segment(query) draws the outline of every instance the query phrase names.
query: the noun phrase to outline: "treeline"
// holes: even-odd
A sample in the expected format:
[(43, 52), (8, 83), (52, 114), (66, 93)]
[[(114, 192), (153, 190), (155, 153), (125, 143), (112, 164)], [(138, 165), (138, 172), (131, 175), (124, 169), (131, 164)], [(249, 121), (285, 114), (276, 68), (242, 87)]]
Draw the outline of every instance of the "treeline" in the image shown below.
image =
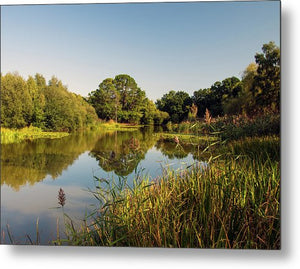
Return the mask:
[(170, 116), (171, 121), (177, 123), (186, 120), (193, 120), (198, 117), (203, 118), (207, 108), (213, 117), (245, 113), (249, 115), (254, 115), (267, 109), (275, 112), (279, 112), (280, 106), (280, 50), (272, 41), (267, 44), (264, 44), (262, 48), (263, 53), (257, 53), (255, 56), (255, 63), (250, 64), (243, 73), (242, 80), (234, 76), (214, 83), (210, 88), (196, 90), (192, 96), (183, 91), (171, 91), (156, 101), (156, 105), (159, 110), (167, 112)]
[(93, 123), (98, 119), (94, 108), (79, 95), (69, 92), (64, 84), (54, 76), (47, 84), (45, 78), (41, 75), (37, 73), (34, 77), (30, 76), (25, 80), (16, 73), (8, 73), (1, 77), (1, 126), (9, 128), (20, 128), (31, 125), (45, 130), (58, 131), (71, 131), (83, 128)]
[(146, 97), (146, 93), (139, 87), (133, 78), (125, 74), (120, 74), (113, 78), (104, 79), (96, 90), (90, 93), (87, 99), (90, 104), (94, 107), (99, 118), (105, 120), (113, 120), (117, 122), (140, 124), (160, 124), (169, 117), (168, 113), (158, 110), (153, 102)]
[(141, 89), (133, 78), (125, 74), (118, 75), (114, 78), (106, 78), (100, 83), (98, 88), (90, 93), (86, 99), (68, 91), (61, 81), (54, 77), (46, 84), (45, 78), (39, 74), (24, 80), (20, 75), (9, 73), (1, 77), (1, 126), (9, 128), (20, 128), (32, 125), (46, 130), (63, 131), (70, 131), (82, 128), (94, 124), (98, 117), (103, 120), (113, 120), (117, 122), (137, 124), (154, 124), (158, 125), (169, 122), (177, 123), (187, 120), (192, 121), (203, 117), (207, 108), (213, 117), (238, 114), (254, 115), (267, 109), (278, 113), (280, 108), (280, 50), (272, 41), (262, 46), (262, 53), (255, 54), (255, 63), (251, 63), (243, 73), (242, 79), (233, 76), (216, 82), (209, 88), (196, 90), (192, 96), (183, 91), (170, 91), (155, 103), (147, 98), (145, 91)]

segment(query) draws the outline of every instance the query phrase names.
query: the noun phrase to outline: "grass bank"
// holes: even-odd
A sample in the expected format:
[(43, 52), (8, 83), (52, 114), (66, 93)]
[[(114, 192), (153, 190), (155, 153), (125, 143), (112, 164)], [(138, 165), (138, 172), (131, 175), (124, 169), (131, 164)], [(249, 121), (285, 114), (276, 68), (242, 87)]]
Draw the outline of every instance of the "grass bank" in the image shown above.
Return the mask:
[(216, 141), (217, 137), (209, 136), (201, 136), (191, 134), (171, 133), (156, 133), (155, 135), (159, 137), (159, 139), (161, 139), (167, 142), (176, 142), (188, 144), (196, 144), (196, 145), (205, 143), (206, 142), (211, 142)]
[(31, 140), (41, 138), (48, 138), (52, 139), (59, 138), (69, 135), (69, 133), (65, 132), (46, 132), (42, 131), (42, 129), (35, 127), (24, 127), (26, 128), (19, 129), (15, 129), (1, 128), (1, 144), (17, 143), (26, 140)]
[[(194, 166), (181, 172), (167, 171), (157, 180), (151, 181), (147, 178), (137, 179), (133, 187), (125, 186), (123, 181), (115, 182), (108, 182), (99, 179), (99, 185), (93, 194), (99, 201), (99, 207), (77, 231), (72, 224), (67, 227), (67, 241), (56, 240), (55, 244), (115, 246), (205, 248), (280, 249), (280, 178), (279, 155), (279, 142), (277, 138), (268, 137), (263, 140), (259, 138), (247, 141), (241, 140), (231, 144), (222, 158), (218, 158), (210, 162), (208, 167)], [(277, 152), (275, 157), (272, 152)]]
[(90, 126), (90, 129), (94, 131), (133, 131), (139, 129), (139, 128), (144, 126), (140, 125), (135, 125), (123, 123), (117, 123), (111, 120), (112, 121), (103, 122), (99, 122), (95, 125)]

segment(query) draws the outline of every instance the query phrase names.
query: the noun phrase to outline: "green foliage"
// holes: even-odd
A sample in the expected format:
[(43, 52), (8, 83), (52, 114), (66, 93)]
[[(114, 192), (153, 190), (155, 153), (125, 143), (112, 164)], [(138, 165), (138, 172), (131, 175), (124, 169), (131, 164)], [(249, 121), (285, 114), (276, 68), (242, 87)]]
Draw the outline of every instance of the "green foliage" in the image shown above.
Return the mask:
[(1, 128), (1, 144), (7, 144), (20, 142), (24, 140), (31, 140), (41, 138), (48, 138), (52, 139), (56, 138), (60, 138), (68, 135), (68, 133), (60, 132), (43, 132), (41, 128), (31, 126), (29, 127), (25, 127), (21, 129), (11, 129)]
[(120, 105), (119, 101), (120, 99), (120, 93), (116, 90), (113, 79), (109, 78), (107, 79), (106, 79), (99, 85), (99, 89), (89, 94), (89, 102), (92, 104), (96, 111), (99, 118), (107, 120), (112, 119), (116, 119), (117, 117), (117, 112)]
[(87, 103), (81, 96), (69, 92), (59, 79), (52, 77), (47, 86), (43, 75), (36, 74), (34, 78), (30, 76), (26, 82), (22, 77), (17, 74), (9, 73), (1, 77), (1, 126), (9, 128), (20, 128), (31, 125), (45, 130), (58, 131), (70, 131), (82, 128), (94, 123), (97, 119), (94, 108)]
[(31, 96), (26, 83), (22, 77), (16, 73), (15, 74), (9, 73), (4, 76), (1, 75), (1, 126), (11, 128), (21, 128), (30, 125), (33, 112), (33, 105)]
[(109, 78), (103, 80), (98, 89), (90, 93), (88, 100), (89, 102), (95, 109), (99, 118), (103, 120), (110, 120), (112, 119), (118, 122), (137, 124), (161, 124), (164, 120), (168, 118), (167, 114), (162, 112), (157, 109), (152, 101), (147, 98), (145, 92), (139, 88), (137, 84), (133, 78), (126, 74), (116, 75), (115, 79)]
[(190, 106), (192, 105), (192, 101), (190, 97), (187, 92), (181, 91), (170, 91), (169, 93), (165, 94), (162, 98), (157, 100), (156, 105), (159, 110), (163, 111), (168, 113), (172, 122), (177, 123), (187, 119), (189, 111)]
[(214, 117), (224, 115), (224, 104), (227, 104), (232, 98), (236, 98), (242, 90), (242, 86), (241, 81), (235, 77), (225, 78), (222, 82), (216, 81), (211, 87), (211, 88), (200, 90), (194, 92), (193, 100), (198, 108), (198, 116), (203, 117), (205, 113), (206, 109), (208, 109)]
[(257, 70), (257, 74), (254, 78), (253, 86), (251, 89), (255, 99), (257, 105), (262, 106), (272, 107), (279, 110), (280, 106), (280, 49), (276, 46), (274, 42), (269, 42), (268, 44), (264, 44), (262, 48), (263, 53), (258, 53), (255, 55), (255, 59), (258, 66)]

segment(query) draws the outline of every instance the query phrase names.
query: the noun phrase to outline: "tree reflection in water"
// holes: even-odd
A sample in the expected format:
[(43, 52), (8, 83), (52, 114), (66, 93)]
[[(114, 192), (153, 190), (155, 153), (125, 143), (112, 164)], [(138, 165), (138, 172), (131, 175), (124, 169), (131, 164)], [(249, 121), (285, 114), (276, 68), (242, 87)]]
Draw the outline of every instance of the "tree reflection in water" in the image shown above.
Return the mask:
[(141, 160), (145, 158), (146, 152), (155, 145), (157, 139), (150, 130), (143, 130), (145, 131), (127, 132), (116, 132), (113, 134), (108, 134), (100, 138), (97, 142), (95, 146), (90, 153), (91, 156), (95, 158), (99, 161), (99, 165), (103, 170), (107, 172), (114, 171), (115, 174), (119, 176), (126, 176), (133, 172)]
[(106, 172), (114, 172), (116, 175), (124, 177), (132, 173), (136, 168), (141, 160), (145, 159), (145, 156), (148, 150), (154, 147), (170, 159), (179, 159), (187, 157), (189, 153), (193, 154), (194, 159), (198, 159), (197, 149), (192, 145), (183, 145), (176, 148), (176, 143), (168, 142), (158, 138), (154, 133), (153, 128), (142, 128), (144, 129), (133, 131), (101, 132), (86, 132), (78, 133), (59, 139), (40, 139), (32, 141), (26, 141), (21, 143), (2, 145), (1, 160), (1, 185), (5, 184), (17, 191), (25, 184), (33, 185), (49, 176), (55, 179), (61, 175), (82, 153), (88, 151), (90, 156), (98, 161), (99, 166)]

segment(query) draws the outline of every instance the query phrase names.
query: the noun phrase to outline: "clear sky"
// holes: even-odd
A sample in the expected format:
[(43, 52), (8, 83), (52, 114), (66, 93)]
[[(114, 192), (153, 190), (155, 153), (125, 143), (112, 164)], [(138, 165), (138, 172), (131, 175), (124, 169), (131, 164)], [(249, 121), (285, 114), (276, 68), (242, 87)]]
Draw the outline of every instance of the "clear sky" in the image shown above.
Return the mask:
[(111, 4), (53, 5), (1, 6), (1, 74), (17, 71), (25, 78), (36, 73), (42, 73), (48, 81), (54, 75), (67, 85), (69, 90), (85, 96), (97, 87), (102, 80), (120, 74), (127, 74), (133, 77), (141, 88), (146, 91), (147, 96), (154, 101), (170, 90), (183, 90), (191, 94), (197, 89), (209, 87), (216, 81), (232, 76), (241, 77), (242, 72), (250, 62), (254, 62), (254, 54), (261, 51), (262, 44), (273, 41), (279, 46), (280, 38), (280, 1), (261, 1), (259, 2), (216, 2), (170, 3)]

